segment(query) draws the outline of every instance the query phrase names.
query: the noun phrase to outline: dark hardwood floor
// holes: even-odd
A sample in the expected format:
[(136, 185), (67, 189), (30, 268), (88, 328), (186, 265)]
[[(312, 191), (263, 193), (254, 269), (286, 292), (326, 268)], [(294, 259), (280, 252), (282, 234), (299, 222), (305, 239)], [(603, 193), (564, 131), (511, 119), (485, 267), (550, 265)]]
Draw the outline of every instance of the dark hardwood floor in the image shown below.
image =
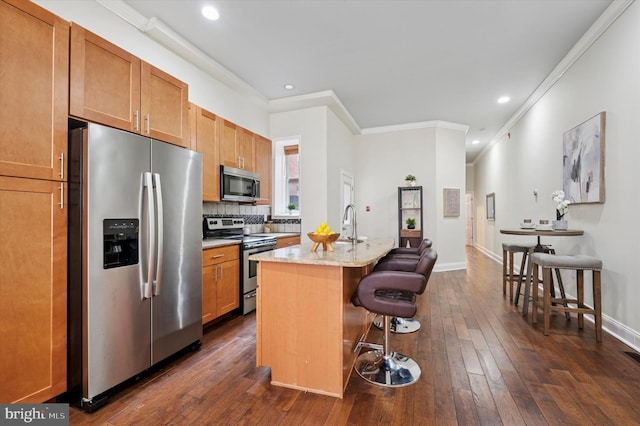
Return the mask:
[[(106, 406), (89, 415), (71, 407), (70, 424), (145, 425), (427, 425), (435, 424), (488, 425), (623, 425), (640, 424), (640, 364), (627, 354), (631, 349), (604, 332), (603, 343), (596, 343), (593, 322), (585, 321), (584, 331), (578, 330), (576, 317), (567, 322), (561, 314), (554, 314), (551, 335), (541, 335), (541, 318), (536, 328), (502, 295), (501, 266), (473, 248), (467, 248), (468, 270), (434, 273), (420, 301), (417, 316), (423, 325), (420, 331), (410, 335), (392, 335), (392, 343), (397, 350), (414, 358), (422, 368), (422, 375), (416, 384), (404, 388), (390, 389), (367, 384), (353, 372), (343, 400), (271, 386), (269, 368), (255, 368), (255, 314), (230, 319), (205, 331), (201, 348), (167, 364), (156, 372), (114, 395)], [(374, 327), (367, 340), (381, 342), (381, 332)]]

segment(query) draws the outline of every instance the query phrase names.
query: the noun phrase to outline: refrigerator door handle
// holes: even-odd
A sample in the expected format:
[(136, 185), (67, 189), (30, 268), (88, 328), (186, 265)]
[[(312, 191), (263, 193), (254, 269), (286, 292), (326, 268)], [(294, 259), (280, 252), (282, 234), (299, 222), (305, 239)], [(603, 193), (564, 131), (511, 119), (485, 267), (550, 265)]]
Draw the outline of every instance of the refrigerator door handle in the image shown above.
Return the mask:
[(150, 172), (144, 172), (144, 185), (147, 189), (147, 199), (148, 207), (147, 211), (148, 227), (148, 244), (147, 246), (148, 260), (146, 281), (144, 284), (144, 298), (152, 298), (152, 291), (154, 267), (156, 254), (155, 249), (156, 243), (154, 195), (152, 175)]
[(163, 260), (164, 224), (163, 215), (164, 217), (162, 191), (161, 185), (160, 174), (155, 173), (154, 176), (157, 206), (157, 250), (157, 256), (156, 271), (154, 285), (154, 295), (160, 295), (162, 271)]

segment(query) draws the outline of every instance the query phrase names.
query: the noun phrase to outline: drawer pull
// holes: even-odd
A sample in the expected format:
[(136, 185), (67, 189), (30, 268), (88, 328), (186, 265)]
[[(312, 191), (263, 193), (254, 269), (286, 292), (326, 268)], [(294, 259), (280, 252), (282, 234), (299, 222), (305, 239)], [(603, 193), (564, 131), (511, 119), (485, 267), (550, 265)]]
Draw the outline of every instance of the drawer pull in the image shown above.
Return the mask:
[(219, 254), (211, 256), (211, 259), (215, 259), (219, 258), (224, 257), (224, 254)]

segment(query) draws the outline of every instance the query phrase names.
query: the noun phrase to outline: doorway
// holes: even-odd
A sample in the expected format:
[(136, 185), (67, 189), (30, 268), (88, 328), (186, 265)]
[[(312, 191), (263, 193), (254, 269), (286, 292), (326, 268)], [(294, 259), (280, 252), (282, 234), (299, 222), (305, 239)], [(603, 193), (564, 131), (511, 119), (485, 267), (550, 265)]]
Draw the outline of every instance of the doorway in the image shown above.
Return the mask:
[(466, 220), (466, 233), (465, 244), (469, 246), (474, 246), (473, 230), (474, 232), (474, 200), (473, 193), (466, 193), (465, 196)]

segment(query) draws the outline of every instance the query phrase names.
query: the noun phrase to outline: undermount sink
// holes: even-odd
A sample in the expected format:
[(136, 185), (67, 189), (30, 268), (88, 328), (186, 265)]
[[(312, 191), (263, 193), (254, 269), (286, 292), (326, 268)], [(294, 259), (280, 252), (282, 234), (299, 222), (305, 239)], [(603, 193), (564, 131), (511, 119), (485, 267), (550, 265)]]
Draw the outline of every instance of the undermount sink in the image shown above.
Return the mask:
[[(347, 239), (339, 239), (335, 241), (334, 240), (333, 244), (353, 244), (353, 240)], [(356, 241), (356, 243), (361, 243), (366, 241), (366, 237), (364, 238), (358, 238)]]

